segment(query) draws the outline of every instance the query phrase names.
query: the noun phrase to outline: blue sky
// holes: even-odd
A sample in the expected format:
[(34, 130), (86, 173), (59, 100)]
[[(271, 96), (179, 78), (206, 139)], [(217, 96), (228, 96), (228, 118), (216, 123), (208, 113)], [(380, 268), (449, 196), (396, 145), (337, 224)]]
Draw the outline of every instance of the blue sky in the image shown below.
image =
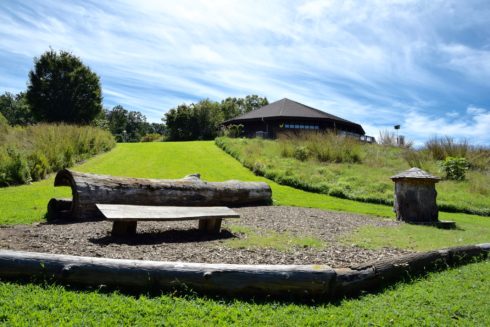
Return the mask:
[(220, 100), (229, 96), (262, 95), (273, 101), (286, 97), (362, 124), (369, 135), (377, 137), (380, 130), (392, 130), (394, 124), (401, 124), (401, 133), (418, 144), (435, 135), (446, 135), (484, 145), (490, 145), (490, 1), (330, 1), (326, 0), (288, 1), (190, 1), (186, 0), (172, 1), (143, 0), (133, 1), (22, 1), (0, 0), (0, 93), (25, 91), (28, 73), (33, 65), (33, 58), (50, 48), (68, 50), (79, 57), (101, 77), (105, 107), (120, 104), (129, 109), (142, 111), (150, 121), (160, 121), (166, 111), (182, 103), (194, 102), (204, 98)]

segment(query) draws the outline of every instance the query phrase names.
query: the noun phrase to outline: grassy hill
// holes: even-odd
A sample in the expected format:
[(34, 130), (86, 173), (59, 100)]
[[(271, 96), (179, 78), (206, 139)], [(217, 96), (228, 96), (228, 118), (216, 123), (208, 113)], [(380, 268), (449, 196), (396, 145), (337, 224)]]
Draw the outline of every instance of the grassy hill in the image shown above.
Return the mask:
[[(389, 177), (415, 166), (420, 167), (435, 175), (444, 177), (438, 166), (438, 162), (427, 149), (417, 150), (374, 144), (360, 144), (349, 139), (331, 135), (326, 136), (286, 138), (276, 140), (220, 138), (216, 140), (217, 145), (236, 158), (245, 166), (256, 173), (282, 184), (313, 192), (331, 195), (337, 197), (373, 203), (393, 204), (393, 183)], [(463, 212), (490, 216), (490, 162), (490, 151), (486, 149), (472, 150), (468, 145), (467, 155), (473, 168), (466, 172), (466, 179), (462, 181), (443, 179), (436, 185), (438, 196), (437, 200), (439, 208), (444, 211)], [(455, 146), (441, 142), (440, 148)]]
[[(436, 274), (410, 284), (398, 285), (383, 293), (332, 304), (257, 303), (250, 301), (215, 299), (193, 296), (178, 296), (166, 294), (154, 297), (68, 290), (62, 287), (49, 285), (41, 286), (0, 283), (0, 321), (12, 325), (48, 325), (55, 324), (96, 325), (132, 324), (145, 325), (247, 325), (287, 326), (332, 324), (337, 325), (379, 324), (414, 325), (490, 325), (488, 313), (490, 309), (490, 262), (486, 261)], [(390, 206), (357, 202), (321, 194), (311, 193), (280, 185), (255, 175), (230, 156), (222, 151), (211, 142), (182, 142), (175, 143), (118, 144), (111, 152), (100, 155), (74, 168), (79, 171), (137, 177), (178, 178), (191, 173), (200, 172), (203, 179), (214, 181), (233, 179), (266, 181), (271, 185), (275, 204), (303, 206), (354, 212), (394, 218)], [(490, 218), (467, 214), (442, 213), (441, 218), (456, 220), (459, 230), (444, 231), (429, 227), (415, 226), (405, 226), (389, 229), (360, 230), (345, 241), (368, 247), (395, 246), (421, 249), (463, 244), (488, 242), (490, 233)], [(0, 189), (0, 224), (28, 223), (43, 220), (47, 201), (53, 196), (69, 196), (68, 188), (54, 189), (52, 178), (28, 185)]]

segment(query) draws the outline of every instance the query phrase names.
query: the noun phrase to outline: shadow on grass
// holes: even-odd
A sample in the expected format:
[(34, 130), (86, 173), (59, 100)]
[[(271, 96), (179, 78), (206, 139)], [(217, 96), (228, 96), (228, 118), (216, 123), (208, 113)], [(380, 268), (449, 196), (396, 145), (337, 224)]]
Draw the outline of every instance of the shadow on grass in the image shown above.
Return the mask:
[(134, 235), (122, 236), (115, 236), (109, 235), (98, 238), (90, 238), (89, 241), (94, 244), (101, 245), (117, 244), (134, 245), (151, 245), (165, 243), (187, 243), (204, 242), (218, 240), (235, 238), (236, 236), (228, 230), (223, 229), (220, 233), (212, 234), (204, 233), (196, 229), (190, 229), (184, 230), (173, 229), (160, 232), (138, 232)]

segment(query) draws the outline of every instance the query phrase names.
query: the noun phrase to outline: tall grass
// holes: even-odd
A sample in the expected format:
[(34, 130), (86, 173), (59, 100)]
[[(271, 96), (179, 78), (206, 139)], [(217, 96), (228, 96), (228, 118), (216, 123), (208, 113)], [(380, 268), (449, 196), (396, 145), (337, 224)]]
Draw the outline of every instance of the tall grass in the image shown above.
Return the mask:
[(94, 127), (65, 125), (40, 124), (35, 126), (4, 128), (0, 127), (0, 186), (23, 184), (33, 181), (43, 179), (47, 174), (73, 165), (96, 154), (109, 150), (116, 145), (112, 135), (108, 132)]
[(310, 159), (318, 160), (319, 162), (352, 163), (357, 163), (361, 162), (361, 149), (359, 141), (349, 137), (340, 136), (333, 133), (304, 133), (300, 134), (281, 134), (278, 139), (279, 146), (281, 150), (281, 156), (288, 158), (295, 158), (302, 161)]
[[(389, 145), (369, 144), (362, 144), (347, 138), (340, 138), (336, 140), (325, 140), (319, 136), (301, 137), (295, 139), (286, 137), (276, 140), (217, 138), (216, 144), (243, 164), (257, 175), (263, 176), (278, 183), (311, 192), (326, 194), (340, 198), (372, 203), (393, 204), (393, 183), (389, 177), (412, 167), (419, 167), (435, 175), (441, 175), (437, 162), (426, 149), (416, 150)], [(439, 209), (454, 212), (463, 212), (490, 216), (490, 201), (488, 197), (490, 190), (490, 165), (479, 170), (473, 169), (468, 172), (466, 180), (460, 181), (442, 180), (437, 184)], [(331, 161), (321, 161), (318, 157), (326, 149), (345, 152), (338, 155), (336, 160), (334, 156), (329, 157)], [(318, 144), (313, 141), (313, 137), (319, 137)], [(486, 154), (482, 148), (479, 155)], [(323, 141), (329, 146), (321, 146)]]
[(456, 142), (453, 138), (447, 136), (442, 138), (435, 137), (427, 141), (424, 148), (431, 155), (434, 160), (444, 160), (448, 157), (462, 158), (466, 158), (470, 164), (470, 168), (480, 170), (488, 170), (490, 167), (490, 148), (479, 146), (471, 146), (466, 139), (460, 142)]

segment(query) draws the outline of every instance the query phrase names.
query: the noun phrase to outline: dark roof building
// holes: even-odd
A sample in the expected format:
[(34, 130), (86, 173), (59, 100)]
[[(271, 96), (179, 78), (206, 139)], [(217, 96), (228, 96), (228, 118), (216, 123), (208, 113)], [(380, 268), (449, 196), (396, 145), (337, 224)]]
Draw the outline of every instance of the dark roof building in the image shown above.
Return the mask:
[(233, 124), (243, 124), (245, 136), (252, 137), (259, 135), (274, 138), (281, 132), (300, 130), (334, 131), (340, 134), (350, 135), (358, 137), (364, 136), (365, 132), (361, 125), (288, 99), (283, 99), (224, 122), (225, 126)]

